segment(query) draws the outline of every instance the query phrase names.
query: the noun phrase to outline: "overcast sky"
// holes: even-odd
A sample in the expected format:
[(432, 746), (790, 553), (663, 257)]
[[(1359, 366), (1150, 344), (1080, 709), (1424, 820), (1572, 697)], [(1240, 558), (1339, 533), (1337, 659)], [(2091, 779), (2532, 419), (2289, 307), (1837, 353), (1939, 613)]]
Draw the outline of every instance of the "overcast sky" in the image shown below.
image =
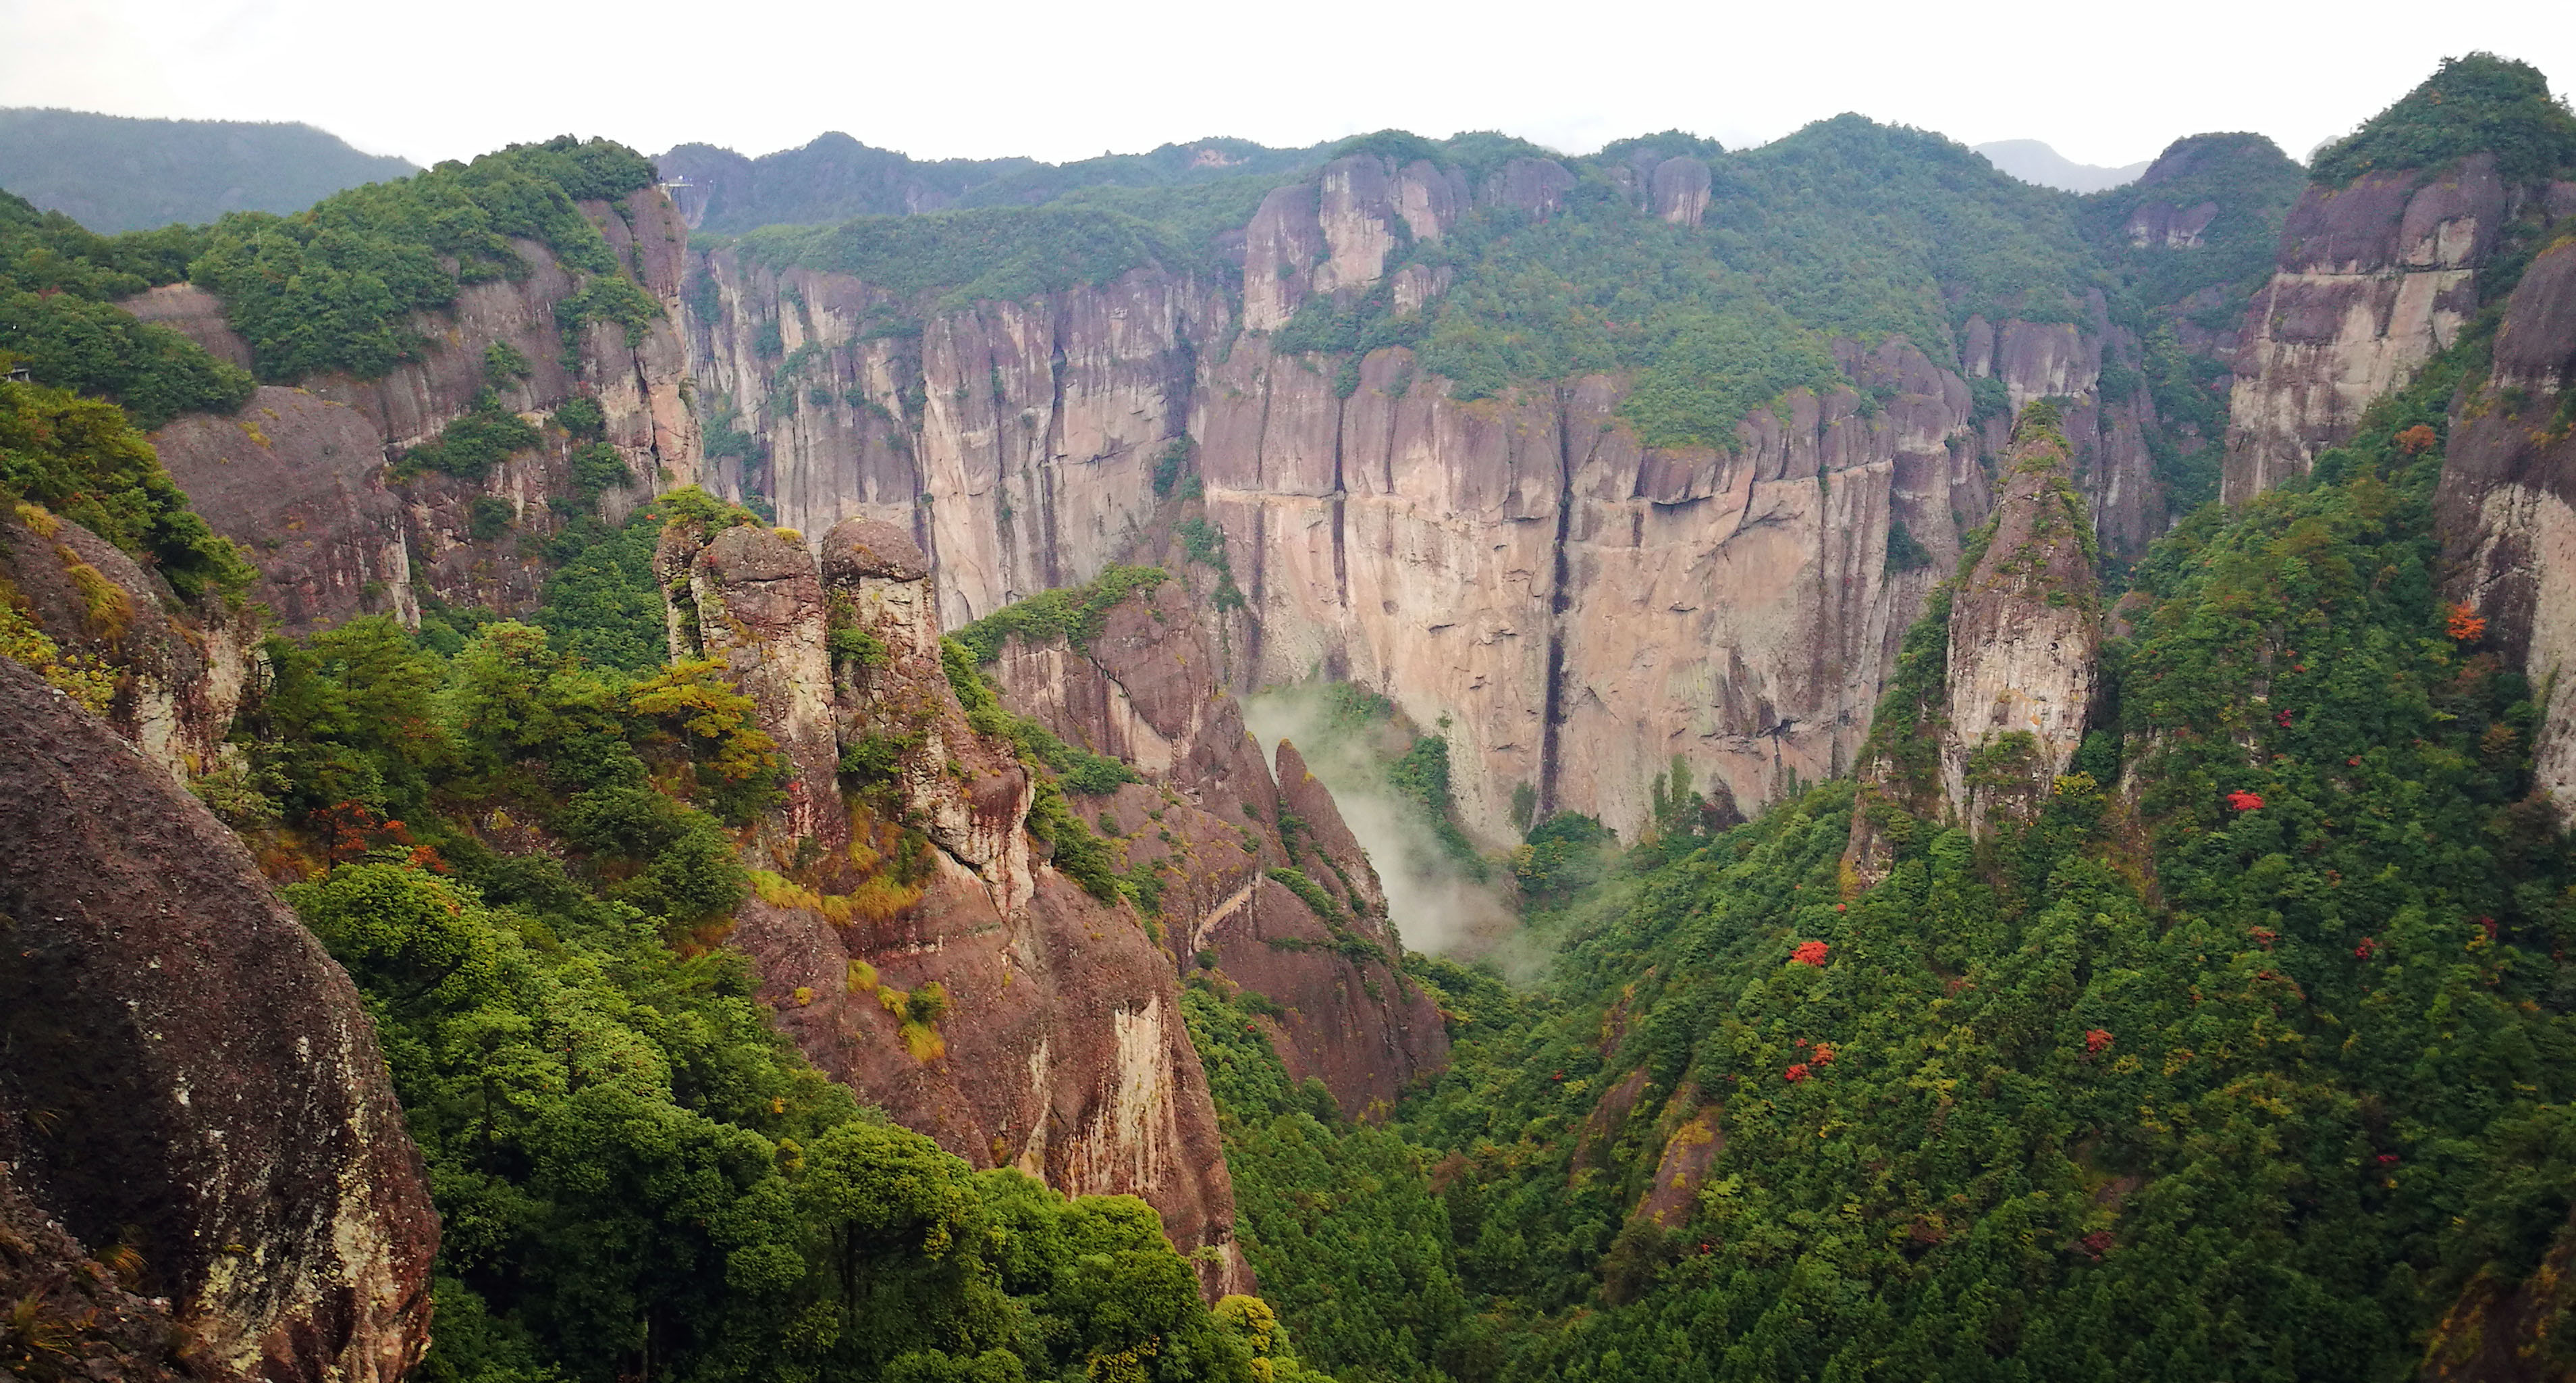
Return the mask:
[(1649, 0), (1244, 5), (1131, 0), (1103, 4), (846, 0), (354, 3), (350, 0), (0, 0), (0, 102), (147, 116), (310, 121), (366, 149), (427, 163), (564, 132), (609, 136), (651, 153), (694, 140), (761, 154), (834, 130), (922, 157), (1024, 154), (1059, 161), (1223, 133), (1289, 147), (1391, 126), (1434, 136), (1493, 127), (1575, 154), (1625, 135), (1679, 127), (1741, 147), (1845, 110), (1940, 131), (1967, 143), (2036, 137), (2078, 162), (2118, 165), (2150, 158), (2174, 136), (2206, 130), (2256, 129), (2298, 156), (2389, 103), (2448, 55), (2484, 48), (2539, 64), (2562, 94), (2576, 84), (2576, 5), (2567, 0), (2496, 0), (2403, 9), (2371, 0), (2243, 0), (2212, 6), (2049, 3), (1653, 3)]

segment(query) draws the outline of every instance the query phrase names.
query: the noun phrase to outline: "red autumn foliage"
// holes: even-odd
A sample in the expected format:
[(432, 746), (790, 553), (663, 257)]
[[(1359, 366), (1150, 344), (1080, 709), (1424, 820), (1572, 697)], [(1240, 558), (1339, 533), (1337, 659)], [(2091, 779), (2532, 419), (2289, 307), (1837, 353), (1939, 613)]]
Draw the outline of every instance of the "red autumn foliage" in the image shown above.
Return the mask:
[(2391, 1153), (2383, 1153), (2378, 1155), (2377, 1160), (2383, 1166), (2396, 1164), (2401, 1160), (2399, 1155)]
[(2113, 1237), (2108, 1230), (2092, 1232), (2076, 1242), (2075, 1247), (2094, 1261), (2101, 1261), (2107, 1251), (2113, 1245)]
[(2271, 929), (2259, 926), (2249, 928), (2249, 934), (2256, 943), (2266, 950), (2271, 949), (2278, 939), (2278, 934)]
[(2482, 637), (2486, 629), (2487, 621), (2466, 604), (2454, 604), (2449, 607), (2447, 614), (2447, 629), (2450, 639), (2464, 643), (2474, 642)]
[(2114, 1036), (2107, 1029), (2095, 1028), (2087, 1031), (2085, 1035), (2085, 1044), (2088, 1055), (2096, 1055), (2110, 1048), (2115, 1042)]
[(2380, 945), (2374, 938), (2366, 937), (2354, 948), (2354, 954), (2358, 959), (2369, 960), (2374, 956)]
[(1834, 1059), (1835, 1054), (1832, 1048), (1827, 1044), (1819, 1043), (1814, 1048), (1811, 1060), (1813, 1064), (1819, 1066), (1830, 1065)]
[(2411, 457), (2419, 455), (2439, 445), (2439, 437), (2428, 425), (2419, 424), (2397, 433), (2395, 440), (2403, 454)]
[(2483, 931), (2486, 939), (2490, 941), (2495, 940), (2498, 934), (2498, 924), (2492, 916), (2481, 916), (2476, 919)]
[(1809, 940), (1800, 943), (1794, 950), (1791, 958), (1794, 962), (1805, 965), (1819, 967), (1824, 965), (1830, 949), (1829, 944), (1819, 940)]
[(2282, 709), (2275, 712), (2275, 719), (2276, 725), (2282, 728), (2289, 728), (2292, 724), (2292, 713), (2286, 709)]
[(1784, 1072), (1784, 1080), (1792, 1084), (1804, 1081), (1810, 1074), (1809, 1066), (1804, 1063), (1789, 1065)]
[(2233, 810), (2242, 812), (2260, 809), (2265, 805), (2264, 799), (2253, 791), (2237, 790), (2227, 794), (2226, 801)]

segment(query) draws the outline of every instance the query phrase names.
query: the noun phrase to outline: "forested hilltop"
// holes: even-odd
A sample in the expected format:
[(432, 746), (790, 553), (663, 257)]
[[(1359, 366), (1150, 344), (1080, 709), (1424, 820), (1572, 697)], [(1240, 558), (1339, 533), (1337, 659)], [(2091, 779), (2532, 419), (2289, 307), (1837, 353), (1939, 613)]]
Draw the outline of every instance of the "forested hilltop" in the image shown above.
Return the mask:
[(290, 214), (339, 191), (362, 184), (399, 179), (419, 170), (404, 158), (365, 154), (323, 130), (303, 124), (129, 118), (66, 110), (0, 107), (0, 186), (103, 233), (151, 230), (169, 225), (207, 223), (236, 210)]
[[(439, 1221), (384, 1357), (435, 1383), (2014, 1379), (2510, 1380), (2576, 1378), (2576, 847), (2566, 830), (2576, 711), (2556, 676), (2576, 435), (2576, 119), (2527, 65), (2461, 58), (2302, 171), (2255, 134), (2178, 139), (2136, 187), (2081, 198), (2015, 183), (1941, 136), (1845, 116), (1752, 151), (1665, 133), (1568, 161), (1500, 136), (1373, 135), (1243, 175), (1174, 147), (1069, 190), (1044, 169), (891, 169), (991, 204), (693, 240), (635, 151), (567, 137), (332, 195), (306, 212), (114, 236), (1, 199), (0, 408), (0, 635), (11, 698), (122, 736), (130, 755), (0, 743), (10, 768), (183, 781), (225, 867), (283, 900), (355, 988)], [(0, 1163), (0, 1364), (45, 1383), (217, 1373), (171, 1327), (227, 1308), (171, 1287), (155, 1229), (54, 1212)], [(2440, 277), (2441, 331), (2349, 419), (2299, 419), (2306, 459), (2230, 505), (2215, 502), (2259, 347), (2338, 385), (2397, 348), (2250, 305)], [(1248, 732), (1248, 693), (1292, 685), (1353, 748), (1367, 792)], [(1419, 834), (1437, 883), (1511, 915), (1434, 956), (1434, 921), (1368, 845)], [(245, 1235), (213, 1278), (329, 1303), (269, 1241)], [(2356, 224), (2386, 253), (2452, 256), (2416, 275), (2296, 257)], [(44, 1146), (67, 1115), (0, 1078), (0, 1152)], [(1705, 743), (1723, 715), (1769, 776), (1711, 777)], [(0, 1012), (57, 1047), (132, 1018)], [(0, 948), (9, 994), (41, 993), (36, 950)]]

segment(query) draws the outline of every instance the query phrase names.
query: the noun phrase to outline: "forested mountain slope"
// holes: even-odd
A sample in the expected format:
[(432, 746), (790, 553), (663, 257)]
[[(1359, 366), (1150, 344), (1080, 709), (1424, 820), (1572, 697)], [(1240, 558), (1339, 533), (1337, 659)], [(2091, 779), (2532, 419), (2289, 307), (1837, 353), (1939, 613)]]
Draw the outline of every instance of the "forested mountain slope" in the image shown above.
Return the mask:
[(129, 118), (66, 110), (0, 107), (0, 187), (106, 234), (212, 222), (233, 211), (293, 213), (346, 188), (404, 177), (419, 170), (403, 158), (365, 154), (326, 132), (305, 124)]

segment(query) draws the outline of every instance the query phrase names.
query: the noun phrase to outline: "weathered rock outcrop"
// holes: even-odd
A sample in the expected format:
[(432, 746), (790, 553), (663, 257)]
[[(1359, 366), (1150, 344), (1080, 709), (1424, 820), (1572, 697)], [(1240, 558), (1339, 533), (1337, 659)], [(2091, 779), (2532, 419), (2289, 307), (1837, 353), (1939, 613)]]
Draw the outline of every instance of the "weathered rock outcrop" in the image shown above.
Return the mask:
[(2534, 198), (2547, 202), (2549, 189), (2509, 184), (2498, 175), (2494, 157), (2481, 153), (2434, 177), (2413, 170), (2367, 174), (2342, 189), (2311, 185), (2284, 225), (2277, 273), (2249, 308), (2234, 386), (2222, 497), (2235, 504), (2309, 468), (2317, 451), (2348, 437), (2370, 401), (2408, 381), (2426, 360), (2450, 343), (2479, 306), (2478, 274), (2500, 242), (2506, 223)]
[[(2036, 413), (2025, 416), (2004, 470), (1993, 528), (1982, 553), (1947, 595), (1946, 619), (1911, 636), (1909, 658), (1925, 659), (1901, 702), (1883, 708), (1861, 767), (1851, 840), (1844, 862), (1847, 891), (1876, 884), (1892, 868), (1899, 840), (1920, 823), (1962, 826), (1978, 837), (2032, 820), (2074, 758), (2094, 710), (2102, 627), (2092, 542), (2081, 498), (2066, 475), (2067, 443)], [(1938, 636), (1941, 678), (1930, 680), (1932, 637)]]
[[(857, 517), (824, 537), (821, 559), (766, 528), (674, 529), (659, 557), (688, 596), (674, 601), (674, 656), (722, 655), (797, 768), (796, 784), (757, 851), (758, 895), (740, 908), (729, 941), (755, 959), (782, 1026), (819, 1067), (977, 1166), (1015, 1165), (1070, 1193), (1130, 1193), (1146, 1199), (1183, 1252), (1210, 1249), (1200, 1273), (1211, 1295), (1243, 1289), (1250, 1277), (1232, 1240), (1233, 1200), (1204, 1077), (1181, 1017), (1174, 968), (1131, 907), (1098, 901), (1041, 858), (1026, 829), (1034, 789), (1010, 742), (976, 730), (944, 671), (925, 558), (903, 532)], [(860, 792), (845, 797), (835, 775), (846, 751)]]
[(2436, 505), (2450, 594), (2488, 620), (2488, 637), (2546, 699), (2533, 745), (2536, 784), (2553, 795), (2563, 820), (2576, 821), (2576, 244), (2559, 244), (2534, 260), (2509, 298), (2495, 339), (2491, 378), (2468, 390), (2456, 402)]
[[(1375, 871), (1323, 784), (1309, 773), (1293, 745), (1280, 745), (1275, 781), (1223, 682), (1220, 661), (1183, 585), (1175, 580), (1110, 607), (1100, 633), (1078, 650), (1061, 638), (1010, 641), (995, 666), (1006, 700), (1069, 742), (1125, 760), (1147, 779), (1100, 798), (1079, 798), (1081, 814), (1112, 826), (1128, 867), (1155, 880), (1157, 919), (1176, 965), (1269, 999), (1281, 1012), (1261, 1018), (1293, 1079), (1321, 1079), (1344, 1111), (1359, 1117), (1389, 1104), (1418, 1076), (1445, 1065), (1448, 1039), (1434, 1004), (1400, 969), (1399, 945)], [(1298, 869), (1330, 904), (1321, 914), (1269, 870)]]
[(85, 527), (30, 504), (0, 508), (0, 601), (16, 607), (58, 644), (72, 665), (105, 677), (111, 697), (102, 710), (115, 730), (168, 772), (182, 779), (216, 768), (225, 756), (225, 741), (246, 689), (255, 677), (260, 630), (254, 616), (213, 597), (183, 602), (164, 580)]
[[(17, 664), (0, 658), (0, 1094), (0, 1199), (36, 1207), (91, 1256), (127, 1245), (139, 1255), (138, 1294), (169, 1298), (175, 1360), (197, 1377), (395, 1383), (426, 1348), (436, 1219), (365, 1011), (347, 977), (266, 887), (240, 843), (158, 767)], [(38, 1240), (30, 1251), (61, 1254), (61, 1240)]]
[(1941, 778), (1948, 809), (1974, 834), (1985, 835), (1991, 826), (2028, 822), (2075, 757), (2093, 709), (2101, 632), (2095, 566), (2084, 508), (2065, 471), (2067, 448), (2053, 430), (2026, 420), (2003, 473), (1992, 540), (1954, 595), (1949, 624)]
[(783, 837), (812, 837), (828, 850), (847, 844), (847, 827), (836, 779), (838, 764), (824, 594), (814, 558), (801, 544), (780, 533), (748, 525), (729, 527), (710, 535), (701, 524), (674, 524), (667, 529), (655, 552), (657, 581), (666, 594), (666, 625), (674, 659), (712, 658), (723, 662), (731, 681), (755, 702), (760, 726), (774, 738), (791, 765), (784, 807), (776, 823)]
[[(647, 187), (616, 203), (579, 204), (638, 281), (666, 310), (632, 345), (622, 325), (596, 321), (582, 328), (568, 369), (554, 310), (578, 289), (576, 280), (541, 242), (513, 241), (528, 274), (464, 286), (451, 307), (415, 319), (421, 356), (372, 381), (334, 374), (261, 389), (235, 416), (189, 415), (165, 425), (151, 437), (165, 467), (209, 524), (238, 543), (264, 577), (251, 594), (272, 606), (287, 629), (304, 630), (372, 612), (418, 620), (419, 594), (517, 612), (535, 603), (544, 569), (519, 539), (561, 527), (547, 500), (573, 495), (568, 438), (549, 428), (546, 447), (509, 458), (478, 483), (428, 473), (396, 481), (388, 463), (466, 412), (487, 383), (521, 417), (540, 422), (577, 394), (595, 398), (633, 483), (603, 497), (612, 519), (666, 484), (696, 480), (698, 428), (681, 391), (685, 359), (675, 326), (687, 231), (661, 192)], [(123, 305), (137, 316), (182, 331), (219, 356), (249, 364), (251, 349), (225, 322), (219, 301), (202, 288), (181, 284), (153, 290)], [(509, 344), (531, 365), (525, 379), (486, 379), (485, 351), (495, 343)], [(477, 538), (474, 503), (484, 497), (507, 502), (512, 533)]]

